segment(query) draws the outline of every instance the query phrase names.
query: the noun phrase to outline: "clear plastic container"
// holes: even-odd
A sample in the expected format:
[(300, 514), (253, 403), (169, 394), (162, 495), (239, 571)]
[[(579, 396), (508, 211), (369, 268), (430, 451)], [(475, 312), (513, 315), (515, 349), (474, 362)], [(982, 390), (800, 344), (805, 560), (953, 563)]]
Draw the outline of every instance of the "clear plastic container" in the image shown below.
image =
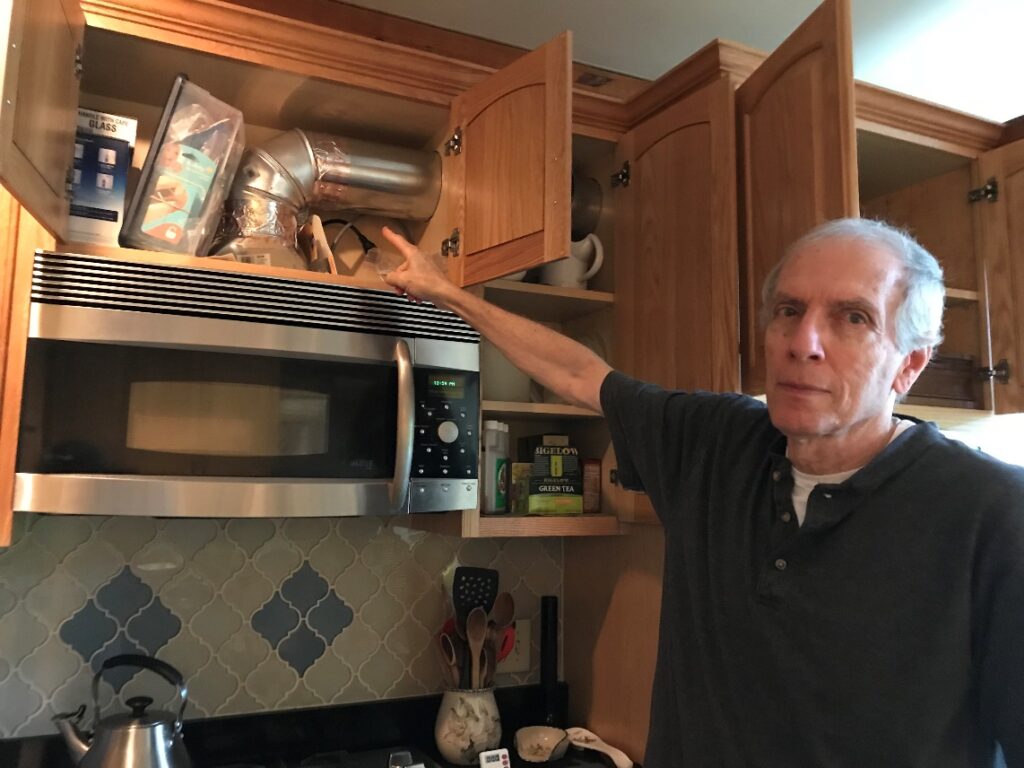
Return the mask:
[(500, 514), (509, 512), (509, 429), (508, 425), (498, 421), (489, 420), (484, 422), (484, 429), (482, 449), (483, 461), (483, 487), (482, 512), (486, 514)]
[(244, 121), (240, 111), (220, 101), (189, 81), (185, 75), (179, 75), (174, 83), (142, 170), (142, 174), (120, 232), (119, 241), (122, 246), (193, 255), (205, 256), (209, 251), (222, 216), (224, 202), (244, 150)]

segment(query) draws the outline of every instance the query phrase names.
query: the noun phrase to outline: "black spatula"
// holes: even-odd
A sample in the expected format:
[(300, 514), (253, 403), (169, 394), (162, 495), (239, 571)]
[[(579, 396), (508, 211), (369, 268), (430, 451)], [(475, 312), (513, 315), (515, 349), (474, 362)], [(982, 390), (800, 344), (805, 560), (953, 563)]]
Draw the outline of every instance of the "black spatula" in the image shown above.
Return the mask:
[(486, 613), (490, 613), (498, 592), (499, 575), (496, 570), (478, 567), (458, 566), (455, 571), (452, 591), (453, 605), (458, 623), (464, 628), (469, 612), (476, 607), (482, 607)]

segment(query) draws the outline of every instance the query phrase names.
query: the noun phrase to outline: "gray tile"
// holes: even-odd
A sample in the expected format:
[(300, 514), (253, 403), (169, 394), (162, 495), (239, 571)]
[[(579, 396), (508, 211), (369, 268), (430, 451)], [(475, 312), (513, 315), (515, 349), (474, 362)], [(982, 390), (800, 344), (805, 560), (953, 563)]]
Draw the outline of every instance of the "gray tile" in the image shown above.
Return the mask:
[(119, 573), (99, 590), (96, 595), (96, 603), (118, 620), (122, 626), (152, 600), (152, 590), (137, 577), (127, 565)]
[(280, 590), (283, 597), (304, 615), (319, 601), (328, 593), (329, 586), (322, 576), (313, 569), (307, 560), (303, 562), (302, 566), (284, 581)]
[(61, 560), (91, 537), (93, 533), (93, 526), (86, 518), (74, 516), (58, 515), (43, 515), (33, 527), (33, 539)]
[(276, 534), (276, 523), (270, 520), (248, 519), (239, 520), (232, 520), (227, 523), (225, 530), (228, 537), (240, 547), (251, 557), (261, 546)]
[(0, 579), (5, 587), (21, 598), (52, 572), (58, 561), (53, 554), (38, 546), (30, 534), (25, 539), (5, 552), (0, 554)]
[(134, 617), (130, 619), (126, 627), (127, 634), (138, 643), (149, 655), (153, 655), (180, 631), (182, 625), (180, 619), (163, 604), (157, 597), (155, 600)]
[(217, 653), (224, 642), (230, 638), (241, 626), (243, 622), (242, 616), (233, 607), (218, 596), (193, 617), (190, 626), (193, 633), (205, 642)]
[(277, 650), (280, 656), (301, 676), (323, 654), (326, 647), (323, 640), (302, 623), (289, 635), (281, 642)]
[(192, 570), (218, 589), (222, 585), (245, 565), (247, 561), (245, 553), (222, 532), (205, 547), (194, 555), (190, 563)]
[(2, 584), (0, 584), (0, 616), (2, 616), (14, 608), (17, 603), (17, 599), (13, 592), (8, 589)]
[(7, 680), (0, 684), (0, 737), (12, 737), (18, 725), (24, 722), (43, 705), (43, 699), (37, 691), (23, 681), (17, 674), (10, 676)]
[(61, 625), (59, 632), (61, 639), (81, 655), (84, 661), (88, 662), (96, 652), (115, 636), (118, 628), (116, 622), (99, 609), (93, 600), (89, 600), (87, 604)]
[(253, 615), (252, 625), (275, 649), (288, 633), (298, 625), (300, 618), (299, 613), (282, 599), (280, 593), (275, 593), (273, 597), (258, 611)]
[(294, 518), (283, 521), (282, 531), (286, 538), (293, 542), (303, 551), (307, 553), (320, 542), (330, 535), (332, 525), (331, 521), (323, 518)]
[(52, 632), (66, 619), (84, 606), (90, 597), (79, 583), (64, 570), (59, 568), (29, 592), (23, 602), (27, 609)]
[(71, 679), (82, 666), (83, 661), (75, 651), (55, 636), (51, 636), (46, 642), (23, 660), (19, 667), (19, 674), (28, 682), (48, 695)]
[(308, 624), (313, 629), (330, 644), (336, 636), (352, 623), (354, 616), (352, 609), (332, 590), (325, 596), (323, 600), (311, 609), (307, 617)]
[(116, 549), (126, 561), (130, 560), (133, 556), (155, 537), (157, 533), (157, 521), (151, 518), (141, 517), (110, 517), (100, 528), (100, 534), (108, 544)]

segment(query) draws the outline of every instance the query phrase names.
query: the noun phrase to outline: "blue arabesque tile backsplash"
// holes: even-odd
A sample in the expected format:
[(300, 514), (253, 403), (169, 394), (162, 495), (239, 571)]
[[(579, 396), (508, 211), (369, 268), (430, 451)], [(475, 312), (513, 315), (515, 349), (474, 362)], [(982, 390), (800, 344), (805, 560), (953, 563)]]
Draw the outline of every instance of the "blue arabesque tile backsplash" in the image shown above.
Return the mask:
[[(117, 653), (146, 653), (168, 661), (184, 674), (190, 690), (189, 716), (218, 715), (424, 694), (442, 690), (441, 674), (430, 643), (450, 611), (443, 575), (457, 563), (494, 567), (501, 573), (501, 587), (514, 593), (518, 618), (538, 618), (541, 594), (562, 594), (562, 549), (560, 539), (464, 540), (392, 526), (387, 518), (256, 520), (172, 520), (16, 515), (13, 545), (0, 553), (0, 738), (52, 732), (51, 716), (89, 702), (91, 677), (103, 660)], [(175, 692), (157, 676), (127, 666), (105, 672), (101, 705), (145, 692), (166, 708)], [(536, 681), (536, 648), (530, 673), (498, 676), (498, 685)]]

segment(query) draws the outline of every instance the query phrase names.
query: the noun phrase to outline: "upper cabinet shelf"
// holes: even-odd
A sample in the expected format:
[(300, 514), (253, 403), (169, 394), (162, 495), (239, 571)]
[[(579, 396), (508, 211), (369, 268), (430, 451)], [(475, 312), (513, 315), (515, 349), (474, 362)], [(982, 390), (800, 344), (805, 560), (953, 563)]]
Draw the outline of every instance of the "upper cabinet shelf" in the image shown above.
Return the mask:
[(482, 402), (482, 410), (486, 416), (513, 419), (546, 418), (574, 418), (593, 419), (603, 418), (602, 414), (588, 409), (566, 404), (501, 401), (486, 400)]
[(611, 307), (614, 301), (613, 293), (517, 282), (508, 280), (498, 280), (485, 284), (485, 297), (491, 302), (509, 311), (543, 322), (563, 322)]

